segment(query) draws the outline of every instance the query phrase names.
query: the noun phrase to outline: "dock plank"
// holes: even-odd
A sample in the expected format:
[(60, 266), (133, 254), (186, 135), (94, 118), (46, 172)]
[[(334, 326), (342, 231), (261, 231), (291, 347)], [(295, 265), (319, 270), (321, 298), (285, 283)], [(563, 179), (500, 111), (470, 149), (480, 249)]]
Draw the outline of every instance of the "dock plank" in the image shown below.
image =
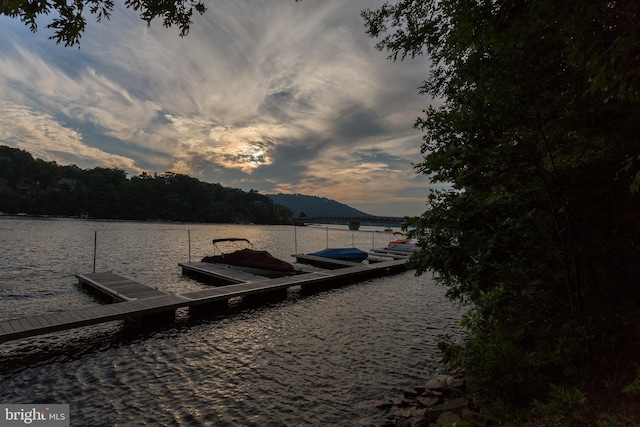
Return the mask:
[(124, 301), (140, 298), (147, 298), (164, 295), (168, 294), (163, 291), (138, 282), (131, 278), (116, 272), (99, 272), (97, 273), (90, 273), (77, 275), (79, 282), (117, 300)]
[(9, 323), (13, 331), (19, 331), (23, 330), (22, 326), (18, 320), (10, 320)]
[(333, 259), (319, 256), (304, 254), (295, 254), (294, 257), (296, 258), (297, 262), (309, 264), (317, 266), (324, 268), (333, 269), (337, 269), (359, 265), (363, 264), (357, 262)]
[(27, 318), (21, 318), (23, 319), (18, 319), (18, 323), (20, 324), (22, 329), (25, 330), (31, 329), (32, 327), (30, 323)]
[(46, 326), (46, 322), (43, 318), (43, 315), (41, 314), (38, 315), (30, 317), (34, 323), (35, 323), (37, 328), (45, 327)]
[(194, 273), (198, 273), (217, 279), (232, 283), (237, 283), (263, 281), (271, 280), (267, 277), (253, 274), (205, 262), (192, 262), (190, 263), (179, 263), (179, 266), (182, 268), (183, 274)]

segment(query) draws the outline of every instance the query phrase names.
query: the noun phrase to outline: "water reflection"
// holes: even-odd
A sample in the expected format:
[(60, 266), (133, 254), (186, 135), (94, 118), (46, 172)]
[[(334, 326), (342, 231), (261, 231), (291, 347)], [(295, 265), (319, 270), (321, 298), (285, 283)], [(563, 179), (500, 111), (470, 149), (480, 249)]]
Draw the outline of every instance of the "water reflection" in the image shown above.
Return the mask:
[[(235, 305), (226, 314), (195, 319), (180, 311), (175, 325), (151, 330), (117, 322), (13, 342), (0, 345), (0, 402), (55, 402), (71, 404), (73, 425), (374, 425), (382, 420), (369, 402), (400, 393), (409, 385), (420, 384), (423, 378), (441, 368), (437, 347), (439, 334), (458, 334), (461, 310), (443, 298), (444, 290), (434, 285), (428, 277), (415, 278), (411, 272), (309, 295), (290, 291), (286, 300), (261, 306)], [(0, 219), (0, 243), (9, 262), (0, 267), (0, 315), (4, 318), (98, 304), (92, 297), (78, 289), (73, 274), (92, 269), (94, 228), (98, 230), (98, 269), (114, 269), (176, 293), (206, 286), (181, 276), (177, 264), (188, 257), (187, 230), (191, 230), (192, 253), (206, 254), (211, 248), (212, 237), (243, 236), (285, 260), (293, 253), (293, 227), (234, 226), (88, 222), (67, 220), (8, 222)], [(300, 253), (321, 249), (326, 245), (325, 229), (297, 230)], [(331, 231), (331, 245), (350, 245), (352, 237), (357, 245), (368, 250), (372, 240), (370, 232)]]

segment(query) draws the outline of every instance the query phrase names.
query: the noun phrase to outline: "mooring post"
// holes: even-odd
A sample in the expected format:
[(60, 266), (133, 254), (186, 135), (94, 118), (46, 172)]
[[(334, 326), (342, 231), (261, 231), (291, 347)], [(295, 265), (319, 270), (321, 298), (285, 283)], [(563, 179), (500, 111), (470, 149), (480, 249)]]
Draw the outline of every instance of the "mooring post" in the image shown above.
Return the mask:
[(327, 224), (326, 229), (326, 248), (329, 248), (329, 228)]
[(96, 268), (96, 260), (97, 242), (97, 230), (95, 230), (94, 233), (94, 245), (93, 264), (93, 271), (95, 274)]
[(191, 248), (190, 235), (190, 231), (188, 228), (188, 259), (190, 263), (191, 261)]

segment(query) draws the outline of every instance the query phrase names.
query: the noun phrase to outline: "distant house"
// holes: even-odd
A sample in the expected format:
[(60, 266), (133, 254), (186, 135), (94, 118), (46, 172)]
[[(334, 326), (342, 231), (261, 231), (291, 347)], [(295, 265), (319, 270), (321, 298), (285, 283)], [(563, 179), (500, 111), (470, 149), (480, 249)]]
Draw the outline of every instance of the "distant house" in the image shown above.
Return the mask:
[(76, 184), (76, 180), (71, 178), (62, 178), (58, 181), (58, 185), (57, 183), (59, 189), (69, 191), (73, 191), (75, 188)]

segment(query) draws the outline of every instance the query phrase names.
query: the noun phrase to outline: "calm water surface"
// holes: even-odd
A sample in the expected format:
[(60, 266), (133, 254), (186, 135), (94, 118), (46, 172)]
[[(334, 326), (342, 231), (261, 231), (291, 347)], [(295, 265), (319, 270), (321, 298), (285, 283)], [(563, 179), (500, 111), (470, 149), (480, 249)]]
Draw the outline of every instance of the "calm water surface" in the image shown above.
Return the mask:
[[(442, 370), (436, 345), (441, 334), (461, 335), (459, 322), (463, 309), (448, 301), (428, 276), (417, 278), (410, 272), (306, 296), (293, 288), (285, 301), (254, 307), (239, 305), (226, 314), (205, 319), (191, 319), (186, 310), (177, 312), (176, 324), (149, 332), (117, 322), (0, 344), (0, 403), (70, 403), (72, 425), (84, 426), (183, 425), (243, 426), (320, 425), (378, 425), (384, 422), (384, 413), (375, 408), (374, 401), (401, 394), (407, 387), (422, 384), (427, 377)], [(392, 237), (386, 233), (308, 227), (170, 224), (0, 217), (0, 320), (102, 304), (78, 286), (74, 274), (92, 272), (96, 237), (96, 271), (114, 270), (175, 294), (207, 287), (182, 275), (177, 263), (199, 258), (212, 252), (211, 238), (244, 237), (280, 258), (291, 261), (293, 252), (309, 252), (326, 248), (354, 245), (363, 249), (384, 245)]]

